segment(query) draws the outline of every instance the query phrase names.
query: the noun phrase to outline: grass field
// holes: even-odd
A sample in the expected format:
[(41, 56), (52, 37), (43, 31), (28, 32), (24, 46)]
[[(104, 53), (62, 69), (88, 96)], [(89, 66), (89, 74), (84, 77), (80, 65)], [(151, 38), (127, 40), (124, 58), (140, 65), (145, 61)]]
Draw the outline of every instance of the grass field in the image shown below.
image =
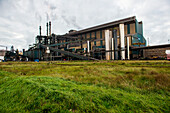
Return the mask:
[(41, 62), (37, 63), (33, 62), (0, 62), (0, 113), (33, 112), (94, 112), (98, 113), (100, 112), (104, 113), (111, 112), (170, 112), (170, 61), (95, 61), (97, 62), (89, 61), (72, 61), (68, 62)]

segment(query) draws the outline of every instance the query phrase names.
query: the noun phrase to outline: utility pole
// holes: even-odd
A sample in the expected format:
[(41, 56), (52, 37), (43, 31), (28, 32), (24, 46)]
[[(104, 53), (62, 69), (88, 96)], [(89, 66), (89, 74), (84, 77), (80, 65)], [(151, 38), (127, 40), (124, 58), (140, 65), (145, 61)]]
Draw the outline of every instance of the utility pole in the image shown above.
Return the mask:
[(149, 45), (149, 36), (148, 38), (148, 47)]

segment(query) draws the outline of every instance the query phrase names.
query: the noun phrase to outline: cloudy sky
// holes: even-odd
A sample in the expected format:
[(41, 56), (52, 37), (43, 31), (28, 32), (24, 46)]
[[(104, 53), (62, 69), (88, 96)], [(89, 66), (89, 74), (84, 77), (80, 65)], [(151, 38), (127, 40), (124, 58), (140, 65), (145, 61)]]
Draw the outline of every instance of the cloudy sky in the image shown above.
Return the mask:
[(38, 28), (40, 24), (42, 27), (42, 34), (46, 35), (46, 30), (45, 26), (47, 21), (52, 21), (52, 32), (56, 34), (63, 34), (67, 32), (71, 29), (76, 29), (78, 30), (113, 21), (119, 19), (121, 19), (132, 16), (136, 16), (139, 21), (143, 21), (144, 25), (144, 35), (146, 39), (150, 38), (150, 45), (164, 44), (168, 44), (168, 39), (170, 39), (170, 0), (0, 0), (0, 45), (5, 45), (9, 48), (12, 44), (16, 48), (20, 49), (26, 48), (27, 50), (29, 44), (34, 44), (36, 35), (39, 34)]

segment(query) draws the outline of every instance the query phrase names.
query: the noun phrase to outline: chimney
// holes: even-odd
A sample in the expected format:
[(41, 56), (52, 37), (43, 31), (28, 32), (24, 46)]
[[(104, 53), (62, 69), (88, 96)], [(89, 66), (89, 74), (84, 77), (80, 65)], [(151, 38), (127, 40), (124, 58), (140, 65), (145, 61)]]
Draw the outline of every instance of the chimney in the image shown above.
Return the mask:
[(25, 49), (23, 49), (23, 55), (25, 55)]
[(49, 36), (51, 36), (51, 21), (49, 21)]
[(39, 26), (39, 27), (40, 37), (41, 35), (41, 26)]
[(48, 36), (48, 22), (46, 26), (47, 26), (47, 38)]

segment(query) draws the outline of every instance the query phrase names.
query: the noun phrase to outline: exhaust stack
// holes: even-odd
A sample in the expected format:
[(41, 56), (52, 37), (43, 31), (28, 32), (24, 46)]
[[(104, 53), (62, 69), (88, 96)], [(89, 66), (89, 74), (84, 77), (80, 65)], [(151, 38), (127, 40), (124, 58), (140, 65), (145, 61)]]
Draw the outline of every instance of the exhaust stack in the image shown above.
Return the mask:
[(49, 21), (49, 35), (51, 38), (51, 21)]
[(41, 26), (39, 26), (39, 31), (41, 37)]
[(47, 26), (47, 38), (48, 36), (48, 22), (46, 26)]

